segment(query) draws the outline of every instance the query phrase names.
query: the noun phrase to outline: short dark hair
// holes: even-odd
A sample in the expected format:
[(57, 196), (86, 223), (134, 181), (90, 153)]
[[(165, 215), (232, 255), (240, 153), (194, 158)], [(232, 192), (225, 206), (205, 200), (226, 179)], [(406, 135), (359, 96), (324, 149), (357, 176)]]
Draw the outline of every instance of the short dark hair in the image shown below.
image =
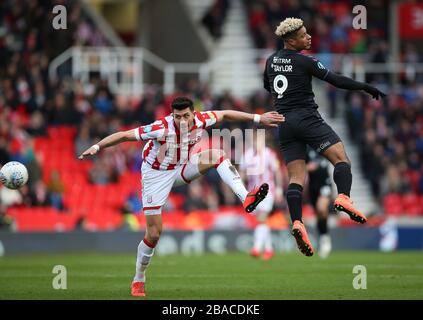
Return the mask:
[(172, 110), (176, 109), (177, 110), (182, 110), (187, 108), (188, 106), (192, 112), (193, 110), (194, 112), (194, 105), (192, 100), (186, 97), (181, 96), (183, 97), (178, 97), (173, 100), (172, 103)]

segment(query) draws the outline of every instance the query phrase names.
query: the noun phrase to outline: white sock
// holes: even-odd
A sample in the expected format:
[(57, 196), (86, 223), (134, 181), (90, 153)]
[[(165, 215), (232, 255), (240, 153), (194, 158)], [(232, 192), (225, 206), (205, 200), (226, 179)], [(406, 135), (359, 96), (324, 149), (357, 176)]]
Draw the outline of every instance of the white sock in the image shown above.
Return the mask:
[(134, 281), (138, 281), (145, 282), (145, 270), (148, 266), (152, 257), (154, 254), (154, 248), (151, 247), (144, 243), (144, 240), (139, 243), (138, 248), (136, 266), (136, 271), (134, 279)]
[(273, 251), (272, 242), (272, 236), (271, 231), (268, 225), (266, 223), (265, 226), (264, 233), (265, 231), (264, 238), (264, 243), (265, 251)]
[(237, 170), (231, 163), (228, 158), (224, 160), (224, 161), (217, 166), (217, 171), (222, 180), (229, 186), (243, 203), (248, 193)]
[(254, 232), (254, 249), (260, 252), (262, 251), (265, 240), (265, 229), (266, 225), (262, 223), (261, 223), (257, 225)]

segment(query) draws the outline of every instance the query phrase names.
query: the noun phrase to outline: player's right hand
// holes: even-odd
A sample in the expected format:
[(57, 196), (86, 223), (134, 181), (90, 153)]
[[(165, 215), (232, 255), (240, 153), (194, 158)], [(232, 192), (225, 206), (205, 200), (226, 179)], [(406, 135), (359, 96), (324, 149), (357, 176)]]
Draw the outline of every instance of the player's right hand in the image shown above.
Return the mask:
[(387, 95), (386, 94), (382, 92), (378, 89), (372, 86), (368, 85), (364, 90), (369, 94), (371, 95), (373, 99), (379, 100), (379, 98), (383, 98)]
[(94, 145), (92, 146), (83, 152), (78, 158), (78, 159), (82, 160), (85, 156), (94, 155), (99, 152), (99, 148), (95, 146), (97, 145)]
[(272, 127), (278, 127), (278, 124), (285, 121), (285, 117), (281, 114), (275, 111), (270, 111), (272, 112), (267, 112), (263, 114), (261, 114), (260, 119), (260, 123), (267, 126)]

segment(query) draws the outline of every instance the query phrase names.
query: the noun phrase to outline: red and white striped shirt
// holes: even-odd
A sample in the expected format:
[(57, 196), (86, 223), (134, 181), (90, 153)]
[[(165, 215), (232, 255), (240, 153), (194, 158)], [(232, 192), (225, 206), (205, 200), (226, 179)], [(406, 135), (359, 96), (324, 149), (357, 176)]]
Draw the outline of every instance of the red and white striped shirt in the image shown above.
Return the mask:
[(201, 140), (203, 130), (213, 125), (217, 122), (217, 116), (212, 110), (205, 112), (195, 112), (194, 124), (190, 130), (186, 128), (178, 128), (175, 124), (173, 116), (169, 115), (154, 122), (154, 123), (134, 129), (134, 133), (137, 140), (149, 140), (144, 147), (143, 152), (143, 160), (150, 165), (153, 169), (160, 170), (172, 170), (186, 163), (189, 158), (191, 151), (195, 144)]
[(251, 190), (255, 187), (265, 182), (269, 184), (269, 193), (275, 195), (276, 187), (276, 171), (280, 169), (279, 162), (278, 158), (276, 154), (271, 148), (266, 147), (259, 152), (257, 152), (257, 149), (250, 148), (246, 150), (241, 160), (240, 168), (247, 173), (247, 178), (248, 190)]

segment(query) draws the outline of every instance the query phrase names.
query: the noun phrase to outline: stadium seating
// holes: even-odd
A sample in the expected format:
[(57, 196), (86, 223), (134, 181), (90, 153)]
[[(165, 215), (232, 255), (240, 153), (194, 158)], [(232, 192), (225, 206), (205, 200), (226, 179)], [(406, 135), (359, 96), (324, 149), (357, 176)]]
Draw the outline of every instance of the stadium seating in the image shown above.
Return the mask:
[(401, 196), (397, 194), (390, 194), (386, 196), (385, 195), (383, 202), (384, 211), (387, 215), (398, 216), (398, 215), (402, 214), (402, 210), (403, 210), (401, 202)]
[(69, 231), (74, 229), (78, 219), (78, 215), (69, 214), (65, 214), (51, 207), (35, 207), (31, 208), (21, 207), (12, 207), (8, 209), (8, 214), (15, 219), (16, 227), (17, 231), (35, 231), (39, 232), (46, 231)]
[(394, 216), (401, 216), (405, 214), (410, 217), (414, 217), (416, 216), (423, 215), (423, 196), (416, 194), (412, 193), (403, 195), (393, 193), (385, 196), (383, 202), (384, 211), (387, 215)]
[(65, 212), (60, 212), (51, 207), (17, 208), (8, 208), (8, 214), (15, 218), (18, 231), (43, 231), (72, 230), (77, 220), (83, 218), (85, 222), (85, 227), (89, 230), (109, 230), (118, 228), (122, 222), (122, 216), (120, 209), (134, 184), (139, 178), (138, 174), (127, 173), (122, 176), (118, 184), (98, 185), (90, 185), (87, 179), (89, 170), (92, 166), (91, 161), (80, 161), (76, 159), (74, 152), (74, 139), (76, 131), (74, 127), (62, 126), (48, 127), (48, 136), (36, 138), (34, 142), (35, 151), (41, 155), (43, 160), (43, 180), (47, 184), (53, 171), (57, 171), (65, 186), (64, 199)]
[(421, 214), (423, 215), (423, 209), (420, 205), (420, 199), (419, 195), (415, 194), (407, 194), (403, 196), (402, 195), (401, 201), (403, 208), (403, 212), (407, 214), (407, 216), (417, 216)]

